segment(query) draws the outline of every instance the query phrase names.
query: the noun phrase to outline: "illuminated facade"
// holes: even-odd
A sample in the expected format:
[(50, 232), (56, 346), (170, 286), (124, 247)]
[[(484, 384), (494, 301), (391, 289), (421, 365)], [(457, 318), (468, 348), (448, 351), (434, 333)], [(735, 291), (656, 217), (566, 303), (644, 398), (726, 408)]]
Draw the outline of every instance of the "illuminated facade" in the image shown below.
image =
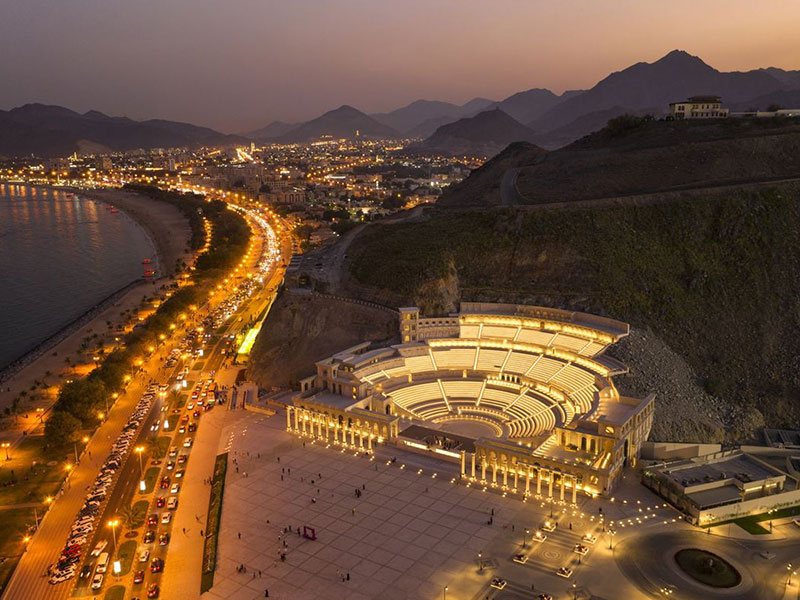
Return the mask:
[(620, 396), (610, 377), (627, 371), (625, 366), (604, 354), (607, 347), (629, 333), (627, 324), (586, 314), (539, 307), (501, 304), (462, 303), (459, 314), (425, 319), (415, 307), (400, 308), (400, 344), (371, 350), (369, 343), (354, 346), (317, 363), (316, 374), (301, 381), (301, 389), (287, 410), (287, 428), (294, 432), (371, 450), (374, 444), (390, 444), (460, 464), (461, 477), (528, 495), (536, 493), (574, 502), (579, 491), (593, 496), (611, 491), (625, 464), (634, 464), (652, 425), (654, 401), (652, 394), (643, 400)]

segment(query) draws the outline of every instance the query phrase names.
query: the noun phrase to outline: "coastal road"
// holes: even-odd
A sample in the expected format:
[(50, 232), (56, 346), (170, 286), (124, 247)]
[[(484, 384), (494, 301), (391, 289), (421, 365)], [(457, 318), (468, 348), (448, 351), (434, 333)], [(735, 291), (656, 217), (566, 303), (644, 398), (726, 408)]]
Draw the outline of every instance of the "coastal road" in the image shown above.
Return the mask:
[[(171, 376), (161, 371), (161, 352), (156, 352), (147, 359), (138, 376), (134, 378), (109, 413), (106, 420), (96, 431), (87, 445), (82, 461), (72, 471), (68, 481), (43, 519), (38, 530), (30, 542), (11, 578), (3, 596), (4, 600), (28, 600), (32, 598), (65, 598), (69, 596), (76, 579), (55, 586), (49, 585), (47, 570), (58, 558), (69, 533), (72, 524), (84, 501), (87, 488), (94, 480), (100, 468), (109, 454), (112, 446), (134, 409), (151, 378), (162, 380)], [(135, 457), (130, 456), (118, 477), (107, 506), (116, 505), (131, 485), (139, 485), (138, 465)], [(149, 426), (160, 413), (160, 406), (154, 408), (149, 421), (142, 426), (143, 435), (149, 432)], [(207, 366), (218, 365), (222, 362), (221, 353), (214, 351), (207, 361)], [(107, 519), (108, 510), (97, 521), (97, 529), (102, 530)], [(166, 350), (178, 343), (180, 336), (174, 334), (166, 346)], [(261, 295), (257, 292), (252, 299), (256, 299)], [(86, 553), (92, 549), (87, 546)]]

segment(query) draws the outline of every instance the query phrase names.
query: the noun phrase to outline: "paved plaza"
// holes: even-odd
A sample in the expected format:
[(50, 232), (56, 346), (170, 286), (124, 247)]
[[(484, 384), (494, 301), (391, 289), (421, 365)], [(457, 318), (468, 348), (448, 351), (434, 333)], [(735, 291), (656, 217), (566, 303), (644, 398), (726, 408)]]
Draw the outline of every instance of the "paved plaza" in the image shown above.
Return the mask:
[[(232, 431), (226, 444), (230, 449), (230, 468), (224, 503), (218, 567), (213, 589), (203, 597), (225, 599), (263, 598), (267, 589), (270, 598), (421, 599), (446, 597), (452, 599), (507, 599), (536, 597), (531, 588), (563, 598), (572, 597), (574, 590), (603, 590), (627, 591), (629, 598), (642, 597), (615, 568), (613, 560), (600, 560), (592, 555), (611, 557), (602, 536), (580, 564), (573, 548), (585, 531), (600, 530), (599, 520), (574, 508), (556, 507), (559, 528), (542, 544), (532, 543), (525, 530), (533, 531), (550, 517), (550, 506), (537, 501), (523, 503), (517, 498), (504, 498), (498, 493), (454, 483), (455, 466), (448, 471), (449, 465), (412, 454), (393, 454), (394, 448), (380, 448), (374, 458), (301, 440), (284, 432), (285, 416), (279, 414), (271, 418), (255, 418)], [(569, 564), (576, 570), (569, 580), (555, 576), (555, 568)], [(308, 540), (296, 533), (303, 525), (315, 528), (317, 540)], [(489, 586), (493, 576), (509, 581), (502, 592)], [(512, 556), (521, 551), (529, 557), (525, 564), (513, 563)], [(595, 569), (604, 571), (591, 586), (587, 586)]]

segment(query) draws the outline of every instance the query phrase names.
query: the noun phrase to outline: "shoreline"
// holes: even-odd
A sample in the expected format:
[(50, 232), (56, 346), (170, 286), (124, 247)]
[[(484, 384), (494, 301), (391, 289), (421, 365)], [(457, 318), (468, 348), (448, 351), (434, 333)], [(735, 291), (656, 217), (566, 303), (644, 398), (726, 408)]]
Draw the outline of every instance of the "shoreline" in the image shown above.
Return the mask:
[[(188, 222), (174, 206), (120, 189), (101, 190), (35, 185), (29, 187), (45, 188), (77, 195), (89, 200), (117, 208), (141, 228), (150, 240), (156, 254), (157, 266), (156, 277), (150, 280), (139, 277), (89, 307), (79, 316), (0, 370), (0, 410), (11, 406), (14, 397), (30, 389), (35, 382), (49, 380), (49, 385), (61, 386), (63, 370), (68, 369), (65, 358), (79, 354), (80, 339), (86, 334), (105, 332), (107, 320), (118, 326), (124, 321), (119, 313), (140, 308), (142, 294), (149, 295), (172, 280), (166, 272), (173, 273), (163, 265), (190, 258), (191, 254), (185, 253), (190, 233)], [(36, 413), (36, 409), (49, 410), (55, 399), (48, 392), (33, 401), (27, 400), (22, 405), (18, 421), (11, 417), (13, 424), (7, 425), (8, 415), (2, 419), (4, 427), (0, 426), (0, 436), (4, 440), (13, 434), (18, 435), (39, 425), (38, 419), (30, 419), (28, 413)]]
[(135, 287), (145, 283), (144, 278), (137, 278), (104, 298), (90, 307), (80, 315), (40, 342), (32, 348), (0, 370), (0, 384), (4, 383), (37, 359), (42, 356), (76, 331), (80, 330), (84, 325), (89, 323), (100, 313), (111, 306), (119, 299)]

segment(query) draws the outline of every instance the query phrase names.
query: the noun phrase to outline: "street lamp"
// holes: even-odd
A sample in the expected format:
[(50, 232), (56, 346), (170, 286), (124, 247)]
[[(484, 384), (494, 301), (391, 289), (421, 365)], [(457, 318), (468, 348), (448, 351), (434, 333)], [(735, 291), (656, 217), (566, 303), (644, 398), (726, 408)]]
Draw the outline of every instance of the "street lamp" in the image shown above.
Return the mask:
[(444, 586), (443, 591), (443, 600), (446, 600), (447, 595), (446, 597), (448, 586)]
[(142, 453), (145, 447), (141, 446), (137, 446), (134, 451), (138, 454), (140, 466), (140, 477), (142, 476), (143, 472)]
[(112, 530), (112, 537), (114, 546), (114, 554), (115, 556), (117, 551), (116, 532), (116, 528), (120, 522), (116, 519), (108, 521), (108, 525)]
[(613, 537), (616, 532), (612, 529), (608, 529), (609, 537), (609, 550), (613, 550)]
[(523, 542), (522, 547), (525, 548), (527, 547), (527, 535), (531, 534), (530, 533), (530, 531), (527, 527), (526, 529), (525, 527), (523, 537)]
[(479, 571), (482, 572), (484, 567), (483, 561), (482, 558), (482, 551), (479, 551), (478, 555), (479, 563)]
[(0, 444), (1, 447), (5, 449), (6, 459), (6, 460), (10, 460), (9, 449), (11, 445), (10, 442), (4, 442)]

